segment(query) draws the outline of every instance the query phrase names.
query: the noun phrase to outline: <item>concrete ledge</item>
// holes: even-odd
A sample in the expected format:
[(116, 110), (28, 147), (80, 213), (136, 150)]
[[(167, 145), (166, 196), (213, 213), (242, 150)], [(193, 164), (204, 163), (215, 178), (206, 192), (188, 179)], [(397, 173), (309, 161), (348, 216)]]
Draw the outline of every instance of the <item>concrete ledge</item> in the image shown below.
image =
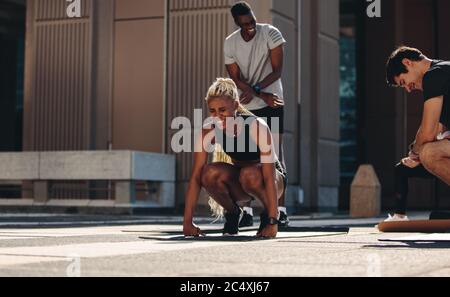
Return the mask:
[(0, 199), (0, 206), (33, 206), (34, 204), (34, 200), (32, 199)]
[(131, 177), (131, 151), (97, 151), (93, 152), (89, 151), (81, 152), (46, 152), (40, 154), (40, 172), (39, 179), (44, 180), (129, 180)]
[(90, 200), (86, 199), (83, 200), (79, 199), (51, 199), (45, 203), (45, 206), (61, 206), (80, 207), (85, 207), (89, 206)]
[(115, 201), (113, 200), (90, 200), (88, 204), (88, 207), (115, 207), (116, 205)]
[(39, 153), (35, 152), (22, 152), (18, 153), (0, 153), (0, 180), (10, 180), (14, 181), (21, 180), (34, 180), (39, 178)]
[(176, 178), (175, 167), (176, 169), (176, 160), (175, 156), (171, 155), (167, 155), (151, 153), (132, 152), (132, 163), (131, 174), (132, 172), (131, 180), (144, 180), (166, 182), (175, 182)]
[(40, 154), (40, 170), (39, 179), (44, 180), (120, 180), (124, 181), (131, 180), (175, 182), (175, 156), (151, 153), (127, 151), (81, 151), (79, 152), (46, 152)]
[[(20, 153), (10, 153), (0, 154), (0, 181), (13, 182), (28, 180), (33, 181), (34, 206), (105, 207), (114, 207), (118, 205), (129, 204), (133, 205), (136, 200), (136, 181), (147, 181), (159, 183), (158, 197), (153, 201), (146, 203), (144, 207), (152, 207), (156, 208), (175, 207), (175, 198), (176, 164), (175, 156), (161, 154), (129, 151), (56, 151), (52, 152)], [(62, 200), (56, 199), (48, 201), (49, 197), (49, 181), (89, 181), (115, 181), (115, 201), (106, 203), (97, 201), (76, 199), (72, 200)]]

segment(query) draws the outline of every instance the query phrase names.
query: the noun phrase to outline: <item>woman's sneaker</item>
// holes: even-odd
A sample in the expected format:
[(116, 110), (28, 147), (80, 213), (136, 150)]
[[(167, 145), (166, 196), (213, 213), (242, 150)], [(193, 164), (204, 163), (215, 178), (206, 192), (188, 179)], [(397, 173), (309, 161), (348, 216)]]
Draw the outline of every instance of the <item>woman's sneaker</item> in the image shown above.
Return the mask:
[(406, 216), (401, 216), (396, 214), (394, 215), (388, 214), (388, 218), (383, 222), (404, 222), (409, 221), (409, 218)]
[(225, 214), (225, 219), (226, 221), (224, 226), (223, 235), (226, 236), (235, 236), (239, 234), (239, 228), (240, 220), (241, 222), (243, 216), (243, 212), (241, 208), (239, 208), (239, 212), (237, 213), (229, 213)]

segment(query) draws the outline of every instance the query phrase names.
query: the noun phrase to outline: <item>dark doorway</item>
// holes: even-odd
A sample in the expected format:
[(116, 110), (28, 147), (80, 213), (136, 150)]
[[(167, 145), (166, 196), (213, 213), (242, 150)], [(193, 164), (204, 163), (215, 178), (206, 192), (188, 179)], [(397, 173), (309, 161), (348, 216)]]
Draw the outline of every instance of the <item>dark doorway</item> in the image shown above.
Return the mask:
[(0, 0), (0, 85), (0, 151), (22, 151), (22, 145), (23, 97), (24, 65), (25, 33), (26, 14), (25, 0)]

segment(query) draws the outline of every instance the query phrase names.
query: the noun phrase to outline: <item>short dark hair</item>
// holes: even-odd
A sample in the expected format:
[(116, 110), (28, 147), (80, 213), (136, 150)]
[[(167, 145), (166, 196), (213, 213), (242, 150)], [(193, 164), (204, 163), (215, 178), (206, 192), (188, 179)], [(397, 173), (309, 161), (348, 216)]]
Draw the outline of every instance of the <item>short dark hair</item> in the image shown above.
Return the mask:
[(252, 9), (251, 7), (248, 3), (244, 1), (241, 1), (237, 3), (231, 8), (231, 13), (234, 19), (238, 18), (236, 17), (248, 15), (252, 13)]
[(391, 54), (387, 62), (386, 67), (386, 76), (388, 85), (393, 86), (398, 86), (394, 78), (404, 73), (409, 73), (406, 67), (403, 63), (403, 59), (408, 59), (412, 61), (422, 61), (425, 57), (421, 51), (415, 48), (410, 47), (406, 46), (400, 46)]

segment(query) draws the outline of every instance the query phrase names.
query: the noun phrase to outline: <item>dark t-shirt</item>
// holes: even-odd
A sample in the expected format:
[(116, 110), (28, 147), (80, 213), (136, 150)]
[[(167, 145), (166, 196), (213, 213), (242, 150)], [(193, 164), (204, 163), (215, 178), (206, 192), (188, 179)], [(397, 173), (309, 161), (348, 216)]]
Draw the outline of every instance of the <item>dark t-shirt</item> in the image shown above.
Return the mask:
[(424, 97), (425, 101), (429, 100), (436, 97), (444, 96), (443, 105), (440, 121), (443, 125), (450, 129), (450, 61), (443, 61), (433, 60), (431, 67), (424, 77), (423, 82)]

